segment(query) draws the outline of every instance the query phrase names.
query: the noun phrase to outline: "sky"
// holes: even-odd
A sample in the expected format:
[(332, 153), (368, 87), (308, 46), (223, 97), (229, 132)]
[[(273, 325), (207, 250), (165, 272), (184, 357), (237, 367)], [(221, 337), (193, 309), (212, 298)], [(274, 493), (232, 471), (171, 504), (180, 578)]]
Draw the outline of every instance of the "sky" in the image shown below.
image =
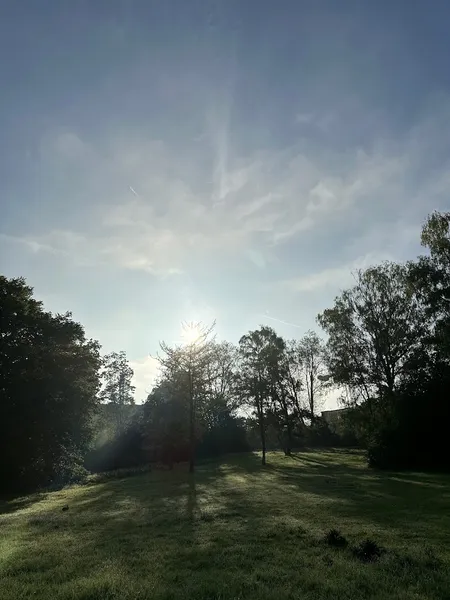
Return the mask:
[(277, 0), (95, 0), (17, 0), (0, 6), (0, 272), (9, 277), (24, 276), (49, 311), (72, 312), (90, 337), (100, 340), (103, 352), (125, 350), (135, 371), (136, 399), (142, 401), (154, 381), (159, 340), (178, 341), (181, 321), (217, 322), (217, 336), (235, 342), (250, 329), (269, 324), (288, 339), (301, 336), (309, 329), (320, 331), (315, 319), (352, 280), (352, 272), (384, 260), (406, 260), (420, 254), (420, 228), (429, 211), (449, 209), (450, 173), (450, 71), (448, 67), (450, 3), (445, 0)]

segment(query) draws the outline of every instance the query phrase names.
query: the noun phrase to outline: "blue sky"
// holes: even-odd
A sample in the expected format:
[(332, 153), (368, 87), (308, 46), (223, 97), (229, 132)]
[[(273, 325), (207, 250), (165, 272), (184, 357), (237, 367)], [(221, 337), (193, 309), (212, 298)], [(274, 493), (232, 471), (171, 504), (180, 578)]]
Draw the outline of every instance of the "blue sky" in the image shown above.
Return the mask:
[(0, 8), (1, 80), (0, 109), (0, 271), (7, 276), (24, 275), (50, 311), (71, 311), (106, 351), (125, 349), (135, 369), (139, 400), (151, 384), (158, 341), (179, 339), (181, 320), (217, 321), (218, 335), (236, 342), (243, 333), (265, 322), (286, 337), (295, 337), (316, 326), (315, 318), (352, 279), (353, 270), (387, 259), (402, 260), (418, 255), (421, 223), (432, 209), (448, 209), (450, 182), (450, 72), (448, 68), (450, 4), (444, 1), (309, 0), (99, 1), (16, 1)]

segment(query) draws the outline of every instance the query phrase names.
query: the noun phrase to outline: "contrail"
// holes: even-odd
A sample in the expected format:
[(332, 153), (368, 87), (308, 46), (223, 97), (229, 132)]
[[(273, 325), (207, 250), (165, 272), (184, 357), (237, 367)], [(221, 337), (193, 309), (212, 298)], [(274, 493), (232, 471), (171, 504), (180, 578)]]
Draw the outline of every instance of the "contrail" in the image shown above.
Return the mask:
[(275, 318), (265, 314), (266, 315), (259, 315), (263, 317), (280, 323), (297, 328), (303, 329), (303, 327), (296, 324), (291, 323), (277, 318)]
[(129, 186), (129, 190), (137, 197), (139, 197), (139, 196), (132, 186)]

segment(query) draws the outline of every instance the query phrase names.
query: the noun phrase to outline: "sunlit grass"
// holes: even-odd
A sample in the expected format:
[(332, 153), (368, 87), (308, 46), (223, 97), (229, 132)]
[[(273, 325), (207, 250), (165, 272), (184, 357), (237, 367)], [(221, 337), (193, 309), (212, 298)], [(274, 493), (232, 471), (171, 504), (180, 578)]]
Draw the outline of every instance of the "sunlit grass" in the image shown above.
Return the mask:
[[(267, 467), (261, 467), (257, 455), (235, 456), (220, 464), (203, 464), (192, 478), (184, 467), (67, 489), (3, 503), (0, 519), (0, 598), (101, 599), (105, 598), (210, 599), (366, 598), (443, 599), (450, 588), (450, 510), (450, 477), (420, 474), (378, 473), (367, 470), (358, 453), (325, 452), (306, 453), (290, 458), (270, 452)], [(352, 548), (368, 537), (386, 550), (376, 563), (362, 563), (353, 555)], [(334, 548), (323, 542), (325, 534), (335, 527), (349, 542), (348, 548)], [(69, 511), (61, 511), (67, 503)]]

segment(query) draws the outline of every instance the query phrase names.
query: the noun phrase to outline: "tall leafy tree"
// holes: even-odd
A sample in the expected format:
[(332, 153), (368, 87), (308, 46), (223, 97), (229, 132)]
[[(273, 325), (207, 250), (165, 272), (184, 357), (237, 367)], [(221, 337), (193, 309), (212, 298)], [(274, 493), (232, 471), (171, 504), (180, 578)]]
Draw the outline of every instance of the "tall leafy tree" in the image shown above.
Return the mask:
[(54, 315), (44, 310), (42, 303), (33, 298), (33, 291), (23, 278), (9, 279), (0, 275), (0, 456), (0, 482), (10, 487), (30, 487), (70, 476), (71, 471), (80, 461), (90, 437), (92, 418), (98, 402), (100, 356), (98, 342), (86, 339), (82, 325), (72, 320), (70, 313)]
[(200, 323), (187, 323), (183, 325), (184, 345), (172, 347), (163, 342), (161, 348), (164, 354), (160, 359), (163, 378), (169, 381), (177, 381), (178, 393), (184, 397), (189, 410), (189, 472), (195, 472), (195, 452), (198, 433), (198, 414), (204, 411), (208, 398), (212, 378), (216, 377), (216, 373), (212, 373), (210, 368), (215, 345), (214, 340), (214, 332), (215, 322), (210, 326), (206, 326)]
[(425, 256), (420, 256), (417, 261), (411, 261), (408, 265), (410, 282), (413, 288), (420, 296), (432, 323), (430, 342), (441, 356), (446, 355), (450, 360), (450, 213), (442, 213), (434, 212), (427, 218), (422, 231), (421, 244), (429, 250), (429, 254)]
[(285, 346), (285, 350), (283, 359), (284, 361), (285, 386), (291, 401), (297, 425), (305, 426), (304, 420), (307, 415), (304, 405), (303, 398), (303, 391), (304, 387), (303, 380), (303, 374), (302, 370), (303, 366), (302, 359), (299, 350), (299, 344), (298, 340), (288, 340)]
[(103, 359), (103, 369), (102, 373), (103, 387), (100, 394), (101, 401), (109, 403), (114, 410), (116, 433), (122, 432), (127, 420), (127, 408), (134, 403), (134, 395), (135, 388), (132, 384), (132, 380), (134, 373), (128, 362), (125, 351), (108, 353)]
[(421, 235), (421, 241), (422, 245), (428, 248), (432, 257), (441, 267), (447, 271), (450, 267), (450, 212), (441, 213), (436, 211), (429, 215), (423, 227)]
[(184, 389), (185, 379), (180, 372), (181, 378), (162, 379), (149, 394), (144, 405), (144, 451), (150, 461), (162, 461), (172, 466), (177, 460), (189, 458), (189, 407)]
[(415, 291), (408, 284), (408, 270), (406, 266), (393, 263), (386, 263), (357, 273), (355, 286), (337, 297), (333, 308), (325, 310), (318, 318), (319, 322), (328, 334), (329, 368), (335, 382), (351, 389), (353, 400), (377, 400), (380, 410), (387, 410), (390, 402), (415, 356), (421, 350), (427, 329), (427, 319), (421, 303)]
[(243, 403), (251, 407), (258, 424), (261, 439), (262, 453), (262, 464), (266, 464), (266, 434), (269, 421), (279, 428), (280, 418), (288, 420), (284, 422), (290, 434), (289, 410), (287, 404), (288, 397), (283, 384), (282, 361), (285, 349), (285, 342), (272, 328), (262, 325), (259, 329), (252, 331), (240, 338), (239, 345), (240, 362), (237, 382), (240, 396)]
[[(402, 265), (386, 263), (359, 273), (355, 286), (336, 299), (334, 308), (324, 311), (319, 320), (329, 335), (329, 365), (334, 381), (349, 388), (351, 402), (360, 404), (354, 415), (368, 446), (370, 464), (381, 467), (399, 467), (424, 465), (431, 460), (437, 461), (441, 451), (435, 439), (443, 437), (438, 432), (436, 417), (449, 414), (442, 400), (446, 396), (438, 381), (448, 381), (448, 373), (433, 332), (438, 321), (430, 306), (434, 302), (427, 300), (427, 285), (429, 271), (424, 270), (420, 261), (415, 264)], [(418, 445), (421, 438), (428, 449)], [(446, 418), (438, 418), (440, 422), (447, 422)]]

